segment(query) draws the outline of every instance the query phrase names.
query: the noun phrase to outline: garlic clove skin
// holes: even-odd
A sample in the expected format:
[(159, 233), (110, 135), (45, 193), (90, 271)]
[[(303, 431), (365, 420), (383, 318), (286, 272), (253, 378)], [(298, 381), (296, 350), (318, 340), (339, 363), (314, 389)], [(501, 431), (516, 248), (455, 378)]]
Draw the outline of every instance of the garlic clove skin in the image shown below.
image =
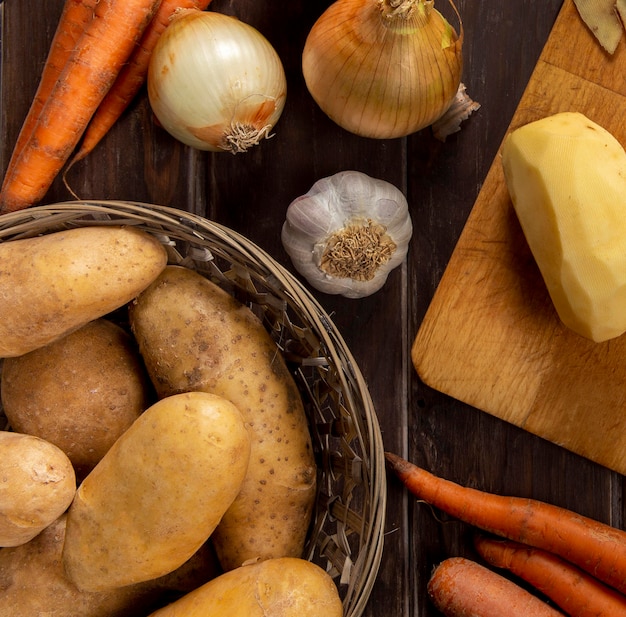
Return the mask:
[(390, 272), (404, 261), (412, 234), (412, 224), (406, 199), (401, 191), (388, 182), (370, 177), (358, 171), (344, 171), (317, 181), (307, 193), (297, 198), (289, 205), (281, 236), (282, 243), (296, 270), (317, 290), (330, 294), (340, 294), (348, 298), (361, 298), (373, 294), (384, 285)]

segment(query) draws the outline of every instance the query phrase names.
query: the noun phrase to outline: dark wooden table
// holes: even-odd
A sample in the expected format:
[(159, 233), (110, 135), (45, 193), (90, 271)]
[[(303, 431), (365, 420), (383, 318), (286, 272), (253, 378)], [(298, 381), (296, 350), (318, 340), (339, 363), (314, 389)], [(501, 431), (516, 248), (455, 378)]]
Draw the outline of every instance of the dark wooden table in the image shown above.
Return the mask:
[[(286, 107), (272, 139), (244, 155), (198, 153), (180, 145), (154, 125), (144, 93), (93, 155), (71, 172), (71, 184), (80, 197), (136, 200), (173, 206), (205, 216), (243, 233), (282, 263), (291, 267), (279, 239), (287, 205), (319, 178), (350, 168), (393, 182), (407, 194), (415, 230), (406, 264), (393, 272), (383, 291), (359, 301), (317, 294), (351, 348), (368, 383), (378, 413), (386, 449), (393, 450), (452, 480), (491, 491), (530, 496), (564, 506), (618, 527), (624, 527), (623, 477), (424, 386), (415, 376), (408, 351), (563, 0), (457, 0), (466, 32), (464, 84), (482, 107), (445, 144), (435, 140), (428, 129), (404, 139), (378, 141), (356, 137), (337, 127), (318, 109), (305, 88), (300, 67), (301, 50), (310, 27), (330, 2), (326, 0), (278, 2), (214, 0), (211, 9), (235, 15), (258, 28), (277, 49), (285, 66), (289, 87)], [(428, 507), (413, 501), (395, 481), (389, 479), (385, 553), (366, 615), (437, 616), (426, 596), (426, 583), (433, 565), (449, 555), (473, 555), (468, 528), (456, 522), (441, 522)], [(3, 171), (33, 93), (64, 0), (5, 0), (0, 3), (2, 22), (1, 167)], [(56, 182), (45, 201), (54, 202), (72, 198), (61, 182)], [(450, 12), (445, 0), (439, 0), (438, 9)]]

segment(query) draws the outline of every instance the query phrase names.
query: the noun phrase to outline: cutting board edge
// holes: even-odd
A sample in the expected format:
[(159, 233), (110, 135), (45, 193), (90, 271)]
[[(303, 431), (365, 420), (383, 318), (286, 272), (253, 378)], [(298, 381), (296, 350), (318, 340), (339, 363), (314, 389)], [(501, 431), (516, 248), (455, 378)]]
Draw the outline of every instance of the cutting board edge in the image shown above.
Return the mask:
[[(468, 219), (452, 253), (450, 261), (443, 274), (416, 334), (412, 347), (412, 354), (418, 355), (413, 364), (418, 377), (426, 386), (528, 432), (567, 450), (626, 476), (626, 464), (619, 452), (624, 449), (616, 447), (607, 455), (605, 444), (596, 443), (595, 447), (579, 447), (575, 438), (564, 444), (553, 427), (540, 433), (531, 429), (519, 418), (510, 418), (502, 412), (501, 400), (495, 410), (492, 405), (484, 404), (481, 392), (460, 393), (445, 377), (445, 367), (436, 366), (434, 375), (428, 365), (432, 346), (437, 344), (441, 337), (446, 335), (449, 322), (439, 315), (442, 309), (450, 306), (449, 290), (445, 289), (444, 284), (457, 281), (456, 276), (450, 279), (450, 262), (462, 265), (462, 259), (455, 263), (460, 251), (466, 250), (467, 228), (484, 220), (483, 212), (476, 206), (495, 194), (501, 195), (502, 186), (495, 186), (493, 174), (499, 171), (501, 148), (509, 132), (522, 122), (524, 117), (536, 112), (539, 116), (569, 107), (569, 99), (563, 101), (552, 97), (549, 86), (544, 80), (555, 70), (579, 80), (583, 89), (591, 89), (589, 96), (594, 102), (587, 114), (593, 119), (592, 111), (602, 109), (602, 103), (595, 103), (596, 88), (604, 88), (594, 78), (588, 79), (584, 75), (560, 66), (545, 56), (550, 53), (550, 38), (546, 43), (510, 123), (505, 132)], [(556, 25), (563, 31), (563, 22), (557, 23), (563, 15), (572, 22), (572, 0), (565, 0)], [(536, 100), (537, 90), (532, 82), (538, 80), (546, 95), (543, 105), (530, 109)], [(625, 96), (621, 91), (606, 89), (620, 105)], [(527, 419), (531, 411), (519, 415)], [(581, 99), (586, 106), (589, 100)]]
[(434, 385), (424, 378), (418, 367), (415, 367), (416, 374), (422, 383), (429, 388), (472, 408), (480, 413), (484, 413), (497, 420), (513, 426), (536, 437), (574, 454), (613, 471), (626, 476), (626, 454), (621, 457), (615, 455), (607, 456), (603, 453), (599, 454), (588, 452), (582, 448), (577, 449), (566, 440), (559, 439), (557, 435), (549, 432), (540, 433), (525, 425), (521, 422), (506, 418), (503, 414), (497, 412), (478, 400), (460, 395), (453, 389)]

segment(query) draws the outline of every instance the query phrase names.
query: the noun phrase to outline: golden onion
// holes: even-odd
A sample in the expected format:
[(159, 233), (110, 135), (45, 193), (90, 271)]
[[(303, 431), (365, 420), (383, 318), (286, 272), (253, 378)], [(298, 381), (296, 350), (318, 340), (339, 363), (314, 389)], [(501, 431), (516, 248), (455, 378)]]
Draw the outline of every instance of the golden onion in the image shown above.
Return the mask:
[[(385, 139), (405, 136), (429, 126), (446, 112), (454, 100), (460, 85), (462, 69), (462, 50), (463, 32), (461, 23), (459, 34), (434, 6), (434, 0), (337, 0), (320, 17), (310, 31), (303, 50), (302, 67), (307, 88), (319, 107), (339, 126), (360, 136)], [(451, 4), (460, 20), (458, 12), (451, 0)]]

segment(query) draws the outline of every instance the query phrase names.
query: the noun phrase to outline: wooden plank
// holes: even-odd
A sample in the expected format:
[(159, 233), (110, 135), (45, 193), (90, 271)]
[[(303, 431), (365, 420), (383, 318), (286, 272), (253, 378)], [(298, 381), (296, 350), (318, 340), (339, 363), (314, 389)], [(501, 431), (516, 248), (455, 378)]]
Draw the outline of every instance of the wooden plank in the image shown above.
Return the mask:
[[(93, 153), (67, 174), (73, 192), (86, 199), (127, 199), (174, 206), (219, 222), (245, 235), (293, 271), (280, 242), (280, 231), (288, 204), (321, 177), (346, 169), (357, 169), (405, 188), (405, 140), (382, 141), (369, 140), (346, 133), (324, 115), (307, 92), (300, 68), (301, 51), (310, 27), (331, 1), (311, 2), (299, 0), (274, 6), (257, 0), (213, 0), (209, 9), (233, 15), (257, 28), (272, 44), (282, 58), (288, 80), (288, 96), (285, 109), (274, 131), (275, 135), (250, 152), (234, 156), (229, 153), (212, 154), (195, 151), (176, 142), (154, 123), (144, 90)], [(386, 411), (380, 414), (387, 447), (401, 451), (406, 435), (406, 397), (410, 360), (405, 325), (406, 309), (390, 312), (389, 307), (406, 306), (405, 273), (400, 269), (393, 273), (386, 287), (374, 297), (357, 302), (340, 297), (316, 294), (336, 323), (367, 380), (376, 407)], [(36, 87), (42, 67), (64, 0), (37, 0), (0, 2), (5, 15), (2, 37), (2, 102), (5, 113), (1, 120), (0, 175), (4, 169)], [(380, 568), (381, 585), (373, 591), (373, 605), (377, 597), (391, 614), (402, 614), (408, 594), (407, 578), (398, 576), (398, 563), (391, 557)], [(408, 530), (404, 527), (389, 535), (386, 545), (390, 557), (408, 552)], [(59, 178), (46, 196), (47, 203), (73, 198)], [(388, 500), (390, 511), (402, 513), (406, 505), (406, 494), (397, 490)], [(387, 585), (393, 585), (394, 592), (390, 595)]]
[[(245, 158), (194, 153), (176, 144), (153, 125), (145, 98), (141, 97), (88, 162), (73, 171), (72, 184), (86, 197), (132, 198), (171, 204), (228, 224), (250, 236), (289, 267), (278, 238), (287, 201), (317, 178), (341, 168), (357, 168), (406, 187), (416, 230), (406, 268), (394, 272), (385, 290), (360, 302), (316, 294), (339, 327), (364, 374), (378, 411), (386, 448), (403, 452), (439, 474), (482, 488), (546, 499), (621, 527), (622, 521), (621, 477), (496, 418), (428, 388), (420, 382), (408, 361), (409, 336), (415, 334), (519, 99), (560, 5), (560, 0), (518, 0), (514, 2), (457, 0), (466, 30), (464, 79), (470, 92), (484, 107), (444, 144), (432, 140), (427, 129), (405, 140), (377, 143), (347, 135), (326, 120), (304, 90), (298, 59), (309, 27), (331, 0), (270, 4), (256, 0), (213, 0), (211, 9), (238, 14), (267, 33), (286, 63), (289, 89), (287, 107), (269, 147)], [(443, 524), (428, 506), (414, 501), (391, 477), (388, 488), (387, 529), (382, 566), (364, 617), (385, 614), (412, 617), (439, 617), (426, 595), (426, 583), (434, 565), (444, 557), (460, 554), (472, 556), (471, 535), (457, 522)], [(4, 16), (2, 34), (3, 69), (1, 130), (2, 170), (33, 91), (63, 0), (0, 1)], [(69, 195), (61, 183), (55, 183), (48, 200), (68, 199)], [(447, 0), (436, 0), (438, 10), (445, 11)]]
[[(626, 470), (626, 370), (623, 359), (626, 348), (626, 337), (601, 344), (592, 343), (566, 329), (557, 318), (511, 205), (498, 156), (496, 157), (413, 345), (413, 361), (421, 379), (432, 387), (624, 474)], [(626, 111), (626, 46), (622, 43), (613, 58), (605, 56), (578, 16), (570, 0), (563, 7), (509, 128), (564, 110), (580, 111), (612, 132), (622, 143), (626, 143), (626, 125), (622, 122)]]

